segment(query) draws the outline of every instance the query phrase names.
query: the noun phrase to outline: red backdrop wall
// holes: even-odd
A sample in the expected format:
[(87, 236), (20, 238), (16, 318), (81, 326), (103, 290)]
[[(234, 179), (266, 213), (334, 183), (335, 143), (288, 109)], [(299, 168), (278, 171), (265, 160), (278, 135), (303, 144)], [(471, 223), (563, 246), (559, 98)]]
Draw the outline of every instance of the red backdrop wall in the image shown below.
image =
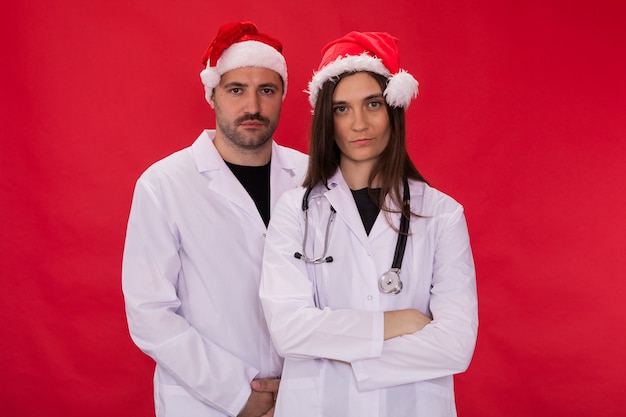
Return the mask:
[(477, 267), (481, 324), (475, 357), (468, 371), (456, 378), (459, 416), (624, 416), (626, 397), (621, 393), (626, 369), (625, 247), (626, 63), (625, 7), (621, 1), (416, 1), (412, 0), (333, 2), (236, 1), (232, 2), (119, 0), (100, 1), (4, 2), (0, 28), (3, 50), (0, 66), (0, 219), (2, 224), (0, 314), (1, 414), (9, 416), (153, 416), (151, 385), (152, 362), (133, 345), (127, 333), (120, 282), (121, 253), (133, 186), (138, 175), (152, 162), (190, 144), (203, 128), (213, 127), (213, 113), (204, 101), (199, 76), (201, 56), (220, 23), (248, 18), (284, 42), (291, 82), (276, 140), (305, 151), (309, 106), (302, 91), (318, 62), (320, 49), (325, 42), (352, 30), (386, 30), (401, 38), (402, 65), (420, 80), (420, 97), (408, 111), (411, 155), (432, 184), (457, 198), (466, 208)]

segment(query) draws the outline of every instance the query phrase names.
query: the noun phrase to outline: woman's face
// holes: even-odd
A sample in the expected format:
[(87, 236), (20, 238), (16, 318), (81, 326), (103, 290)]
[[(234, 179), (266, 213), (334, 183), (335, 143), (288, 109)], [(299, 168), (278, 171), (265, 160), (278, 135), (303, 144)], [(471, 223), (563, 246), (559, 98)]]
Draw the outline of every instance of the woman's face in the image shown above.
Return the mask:
[(333, 112), (335, 136), (335, 140), (341, 152), (341, 167), (366, 165), (372, 167), (388, 144), (391, 130), (386, 105), (380, 85), (371, 75), (365, 72), (359, 72), (352, 75), (347, 76), (340, 80), (335, 89), (333, 96)]

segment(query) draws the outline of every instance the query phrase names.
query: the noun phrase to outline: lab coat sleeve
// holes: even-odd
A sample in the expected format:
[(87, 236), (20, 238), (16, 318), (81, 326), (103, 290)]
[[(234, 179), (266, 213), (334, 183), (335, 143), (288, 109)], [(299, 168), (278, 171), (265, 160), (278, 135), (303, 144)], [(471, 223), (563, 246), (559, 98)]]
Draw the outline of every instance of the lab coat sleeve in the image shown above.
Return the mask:
[(360, 390), (364, 391), (377, 389), (441, 377), (465, 371), (470, 363), (476, 341), (478, 324), (477, 301), (474, 266), (466, 223), (462, 208), (458, 205), (458, 209), (442, 220), (436, 243), (430, 301), (430, 307), (433, 318), (432, 322), (416, 333), (390, 339), (384, 342), (383, 351), (381, 357), (352, 362), (352, 368)]
[(320, 309), (315, 306), (313, 286), (307, 275), (307, 267), (304, 261), (295, 258), (294, 253), (301, 250), (303, 230), (303, 218), (300, 201), (302, 193), (289, 192), (281, 197), (272, 215), (266, 241), (260, 290), (260, 296), (267, 322), (278, 353), (284, 357), (299, 358), (324, 358), (342, 361), (351, 361), (379, 356), (382, 350), (383, 334), (383, 313), (374, 311)]
[(171, 224), (165, 215), (158, 188), (140, 179), (135, 189), (128, 226), (123, 259), (122, 280), (129, 329), (132, 339), (141, 350), (152, 358), (195, 398), (229, 415), (236, 415), (245, 404), (251, 391), (249, 384), (258, 371), (203, 336), (187, 322), (185, 318), (176, 313), (181, 306), (176, 289), (181, 264), (178, 252), (179, 242), (175, 224)]

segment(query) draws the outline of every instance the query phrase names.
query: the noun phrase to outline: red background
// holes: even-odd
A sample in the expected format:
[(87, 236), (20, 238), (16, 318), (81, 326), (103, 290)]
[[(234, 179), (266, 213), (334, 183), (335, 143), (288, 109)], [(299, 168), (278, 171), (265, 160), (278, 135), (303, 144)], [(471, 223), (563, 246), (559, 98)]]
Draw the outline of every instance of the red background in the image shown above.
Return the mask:
[(291, 82), (276, 140), (305, 151), (309, 109), (303, 90), (319, 60), (319, 50), (326, 42), (351, 30), (386, 30), (401, 38), (402, 65), (420, 81), (420, 97), (408, 111), (410, 150), (418, 166), (434, 186), (452, 195), (465, 205), (477, 264), (481, 324), (476, 352), (468, 372), (456, 378), (459, 416), (625, 416), (626, 320), (624, 185), (626, 174), (626, 8), (621, 1), (414, 1), (319, 1), (303, 3), (276, 1), (54, 1), (33, 0), (26, 2), (3, 2), (0, 32), (3, 46), (0, 67), (0, 172), (1, 270), (0, 408), (5, 416), (151, 416), (151, 361), (133, 345), (127, 333), (120, 282), (120, 268), (124, 234), (134, 181), (149, 164), (191, 143), (203, 128), (213, 127), (213, 114), (204, 100), (199, 78), (200, 58), (220, 23), (247, 18), (284, 42)]

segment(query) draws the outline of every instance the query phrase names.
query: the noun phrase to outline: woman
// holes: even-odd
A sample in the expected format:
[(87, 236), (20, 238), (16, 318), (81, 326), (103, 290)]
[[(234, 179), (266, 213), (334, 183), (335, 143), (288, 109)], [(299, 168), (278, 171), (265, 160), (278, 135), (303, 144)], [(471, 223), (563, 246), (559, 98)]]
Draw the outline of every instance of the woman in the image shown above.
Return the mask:
[(404, 111), (417, 93), (417, 81), (398, 66), (397, 39), (385, 33), (352, 32), (324, 47), (322, 63), (309, 85), (310, 101), (314, 109), (311, 137), (309, 166), (303, 189), (285, 193), (274, 210), (267, 235), (260, 294), (269, 328), (278, 353), (286, 358), (275, 416), (361, 416), (456, 416), (452, 375), (466, 370), (473, 354), (478, 324), (474, 265), (462, 206), (449, 197), (429, 186), (410, 160), (406, 150)]

